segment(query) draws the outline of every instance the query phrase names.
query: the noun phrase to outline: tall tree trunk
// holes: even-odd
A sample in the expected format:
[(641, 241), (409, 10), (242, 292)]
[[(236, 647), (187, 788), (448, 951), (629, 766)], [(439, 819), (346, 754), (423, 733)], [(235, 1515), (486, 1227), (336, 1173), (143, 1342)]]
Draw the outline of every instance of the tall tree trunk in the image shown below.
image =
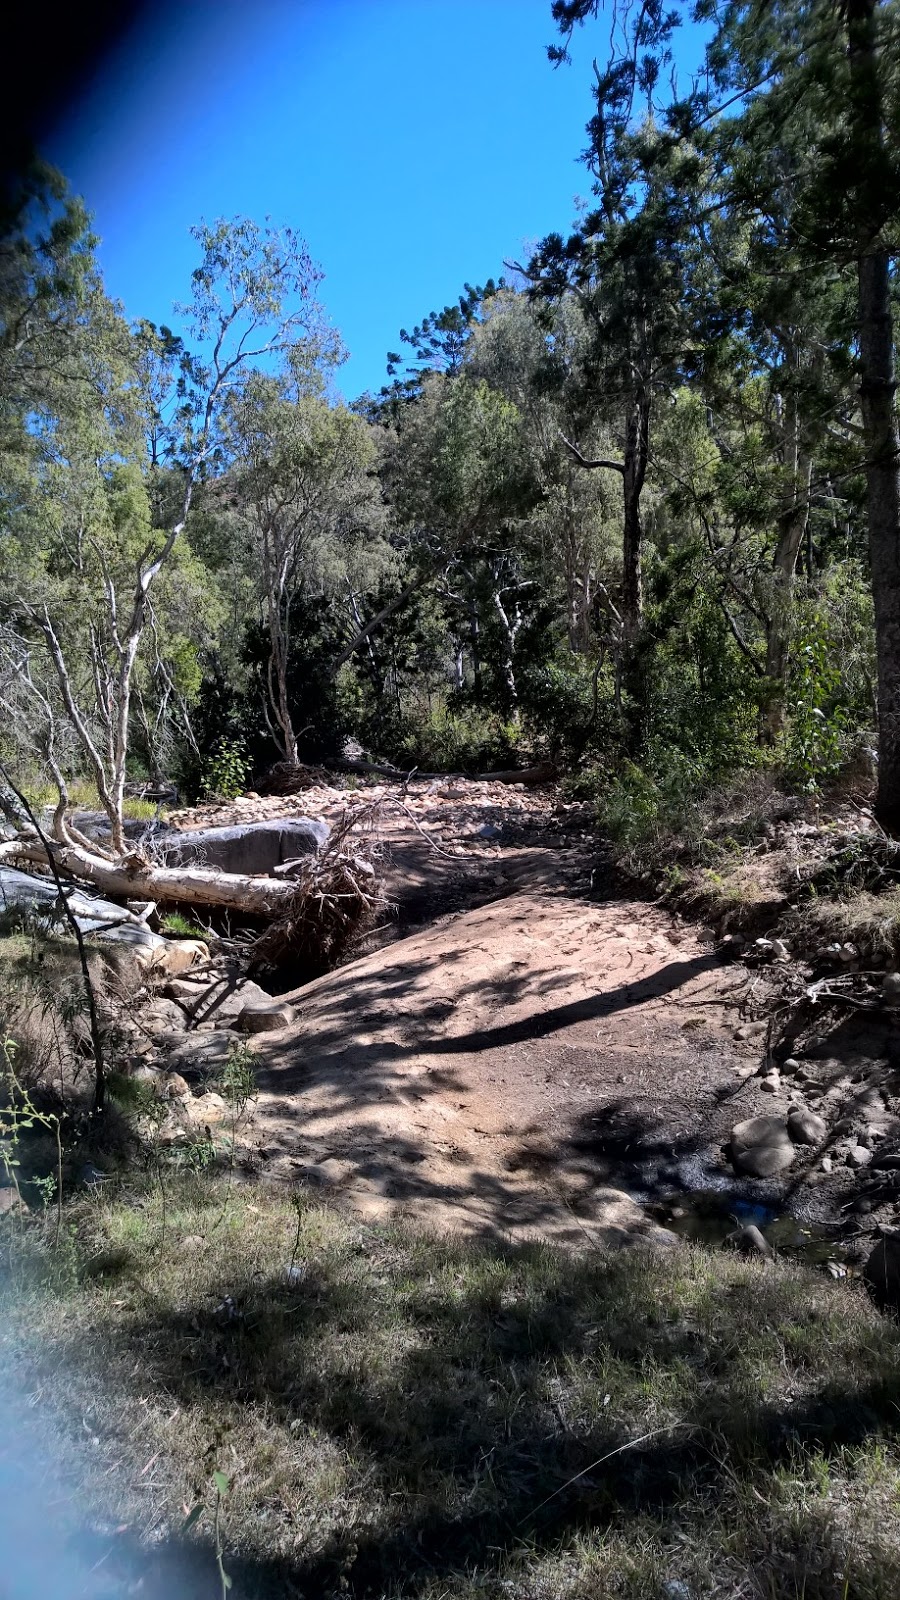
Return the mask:
[(650, 395), (643, 387), (634, 397), (627, 412), (625, 446), (623, 461), (623, 587), (622, 610), (624, 642), (627, 650), (634, 645), (640, 628), (643, 608), (642, 559), (643, 533), (640, 502), (646, 475), (649, 445)]
[(809, 501), (813, 460), (800, 440), (800, 425), (795, 404), (789, 458), (791, 476), (787, 486), (789, 502), (779, 517), (779, 532), (773, 559), (773, 580), (769, 623), (767, 635), (766, 674), (774, 686), (763, 718), (763, 735), (767, 741), (774, 742), (783, 730), (785, 718), (785, 682), (787, 674), (791, 634), (792, 606), (796, 567), (809, 521)]
[(876, 32), (877, 0), (846, 0), (850, 75), (850, 128), (858, 154), (861, 179), (858, 200), (858, 285), (860, 394), (864, 431), (867, 517), (875, 617), (878, 682), (879, 771), (876, 810), (881, 824), (894, 835), (900, 835), (900, 442), (895, 405), (896, 383), (890, 285), (889, 256), (870, 211), (885, 141), (881, 69)]
[(887, 251), (860, 258), (859, 273), (861, 397), (867, 455), (866, 474), (869, 546), (875, 617), (878, 688), (878, 744), (879, 752), (877, 814), (882, 825), (894, 835), (900, 835), (900, 445), (894, 399), (896, 390)]

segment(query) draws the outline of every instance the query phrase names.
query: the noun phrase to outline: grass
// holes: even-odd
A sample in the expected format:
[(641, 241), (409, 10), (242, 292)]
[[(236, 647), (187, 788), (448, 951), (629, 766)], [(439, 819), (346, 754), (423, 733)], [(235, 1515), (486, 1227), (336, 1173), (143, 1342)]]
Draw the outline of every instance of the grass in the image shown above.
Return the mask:
[[(100, 811), (102, 807), (95, 784), (89, 780), (78, 778), (68, 784), (70, 802), (72, 810)], [(58, 798), (58, 792), (54, 784), (41, 779), (37, 779), (23, 785), (23, 792), (30, 805), (38, 812), (45, 806), (54, 806)], [(152, 821), (156, 819), (159, 809), (156, 802), (133, 797), (126, 797), (123, 802), (123, 817), (135, 821)], [(160, 814), (165, 818), (165, 810)]]
[[(238, 1186), (224, 1209), (217, 1181), (189, 1176), (160, 1193), (102, 1192), (70, 1204), (61, 1269), (39, 1251), (6, 1301), (2, 1356), (54, 1432), (59, 1469), (75, 1473), (104, 1533), (94, 1552), (112, 1583), (140, 1574), (143, 1594), (219, 1594), (213, 1525), (217, 1504), (223, 1564), (240, 1597), (334, 1595), (509, 1600), (688, 1600), (888, 1600), (900, 1589), (900, 1335), (856, 1289), (780, 1262), (773, 1267), (687, 1248), (667, 1254), (569, 1255), (538, 1245), (515, 1249), (363, 1227), (308, 1199)], [(197, 1587), (172, 1581), (189, 1570)]]
[(166, 913), (162, 920), (162, 932), (167, 936), (179, 938), (201, 938), (206, 937), (206, 933), (199, 923), (177, 911)]

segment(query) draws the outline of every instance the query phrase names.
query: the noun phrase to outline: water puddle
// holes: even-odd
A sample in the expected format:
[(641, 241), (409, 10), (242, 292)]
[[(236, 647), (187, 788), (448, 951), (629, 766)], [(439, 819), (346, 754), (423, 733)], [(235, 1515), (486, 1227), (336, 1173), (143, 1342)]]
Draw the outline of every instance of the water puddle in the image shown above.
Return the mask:
[(662, 1224), (680, 1236), (711, 1248), (721, 1248), (736, 1230), (755, 1225), (774, 1250), (817, 1266), (840, 1261), (842, 1253), (840, 1235), (844, 1225), (831, 1226), (801, 1221), (772, 1205), (743, 1198), (717, 1189), (680, 1194), (669, 1203), (662, 1202), (648, 1208)]

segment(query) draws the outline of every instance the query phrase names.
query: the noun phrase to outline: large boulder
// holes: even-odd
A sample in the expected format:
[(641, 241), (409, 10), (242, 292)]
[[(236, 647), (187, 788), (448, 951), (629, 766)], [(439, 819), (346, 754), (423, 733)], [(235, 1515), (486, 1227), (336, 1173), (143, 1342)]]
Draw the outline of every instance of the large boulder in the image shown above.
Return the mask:
[(737, 1171), (753, 1177), (771, 1177), (787, 1169), (794, 1161), (795, 1149), (784, 1118), (772, 1115), (754, 1117), (737, 1124), (732, 1131), (730, 1149), (732, 1163)]
[(258, 822), (239, 826), (194, 830), (165, 836), (161, 843), (166, 863), (170, 866), (195, 865), (234, 874), (273, 875), (276, 867), (300, 857), (316, 854), (327, 842), (330, 830), (326, 822), (314, 819), (297, 818)]
[(252, 1004), (243, 1006), (233, 1025), (235, 1029), (248, 1033), (257, 1033), (275, 1031), (293, 1024), (297, 1016), (295, 1009), (286, 1002), (272, 1001), (265, 1005)]
[[(42, 877), (0, 865), (0, 910), (19, 910), (26, 914), (54, 917), (58, 899), (58, 893), (55, 882), (51, 877)], [(70, 889), (67, 895), (68, 904), (84, 934), (103, 933), (114, 927), (129, 926), (144, 928), (144, 923), (136, 916), (123, 907), (81, 890)], [(56, 918), (64, 932), (67, 925), (65, 918)]]
[(789, 1135), (795, 1143), (814, 1146), (822, 1143), (827, 1135), (827, 1124), (820, 1115), (804, 1107), (795, 1106), (789, 1110), (787, 1122)]

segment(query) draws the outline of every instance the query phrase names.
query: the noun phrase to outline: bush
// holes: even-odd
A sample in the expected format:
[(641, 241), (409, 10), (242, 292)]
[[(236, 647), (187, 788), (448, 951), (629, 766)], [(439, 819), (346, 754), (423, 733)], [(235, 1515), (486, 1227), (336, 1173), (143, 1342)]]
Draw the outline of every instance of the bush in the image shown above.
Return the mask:
[(202, 769), (201, 790), (203, 798), (223, 801), (233, 799), (243, 791), (248, 781), (250, 766), (243, 741), (239, 739), (220, 738)]
[(418, 716), (408, 712), (406, 729), (401, 740), (401, 753), (405, 764), (417, 766), (425, 770), (476, 772), (515, 765), (520, 731), (516, 725), (491, 712), (472, 706), (462, 706), (452, 709), (442, 698), (429, 707), (423, 708)]
[(708, 786), (703, 766), (676, 750), (658, 751), (653, 765), (642, 766), (630, 761), (624, 761), (599, 796), (597, 809), (600, 826), (612, 841), (628, 850), (650, 847), (680, 839), (686, 843), (698, 840), (704, 829), (700, 798)]
[(861, 736), (869, 735), (875, 721), (874, 700), (875, 664), (871, 600), (860, 573), (851, 566), (817, 593), (797, 603), (797, 632), (788, 684), (788, 718), (782, 753), (790, 778), (808, 794), (835, 776), (858, 752)]

